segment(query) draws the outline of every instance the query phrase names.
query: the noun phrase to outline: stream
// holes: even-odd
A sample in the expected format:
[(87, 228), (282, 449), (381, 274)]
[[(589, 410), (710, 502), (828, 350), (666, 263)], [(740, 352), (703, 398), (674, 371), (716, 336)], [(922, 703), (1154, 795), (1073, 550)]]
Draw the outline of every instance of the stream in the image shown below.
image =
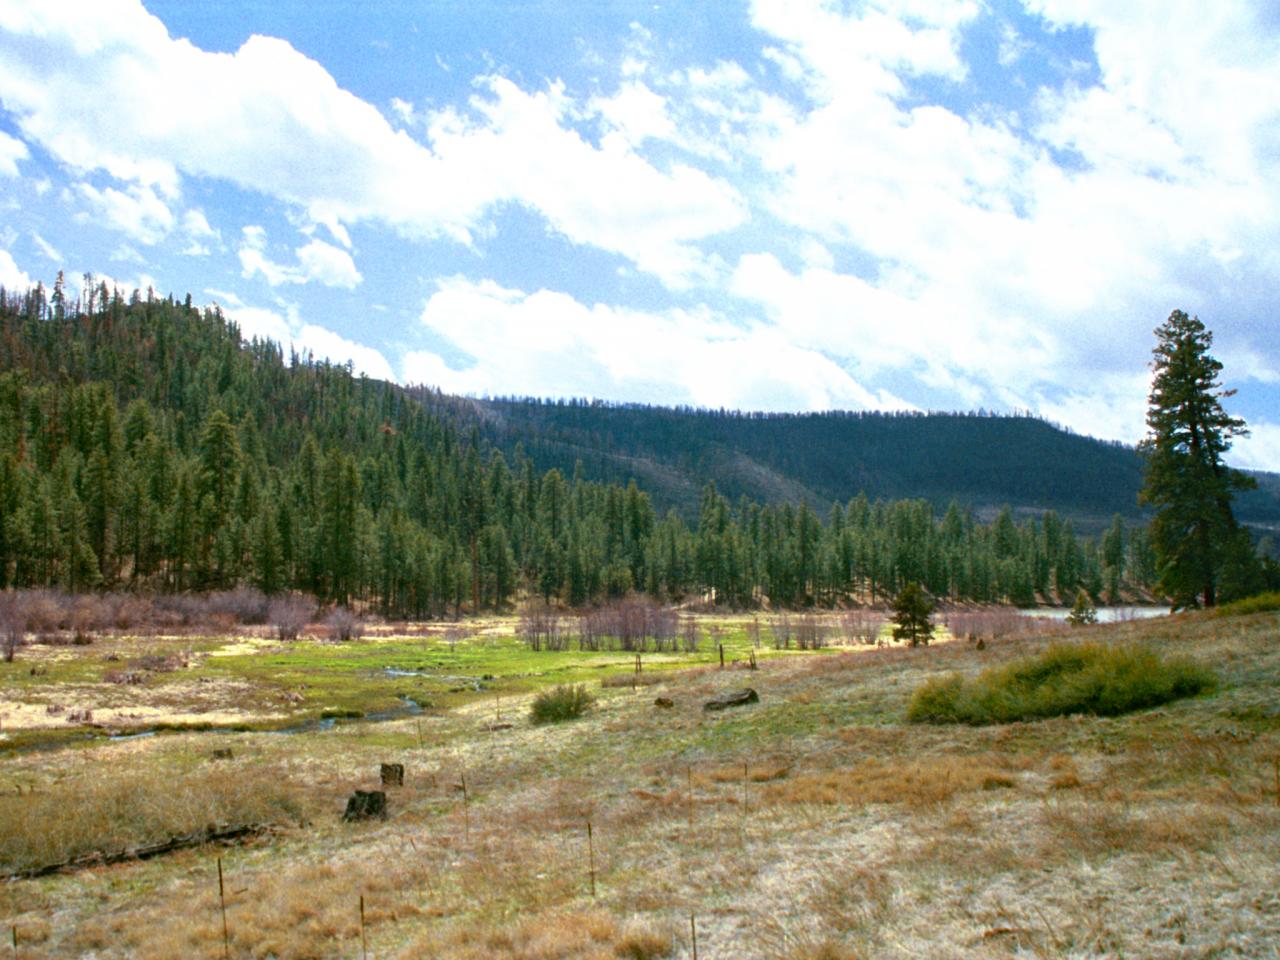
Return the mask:
[(222, 736), (252, 734), (293, 735), (334, 729), (338, 725), (383, 723), (423, 714), (423, 707), (410, 697), (401, 696), (403, 706), (356, 716), (322, 716), (310, 718), (289, 726), (266, 729), (248, 729), (241, 727), (191, 727), (173, 726), (130, 728), (114, 733), (92, 728), (77, 735), (52, 738), (45, 740), (33, 739), (18, 745), (7, 746), (0, 741), (0, 755), (55, 751), (88, 742), (113, 743), (146, 738), (167, 734), (200, 733)]

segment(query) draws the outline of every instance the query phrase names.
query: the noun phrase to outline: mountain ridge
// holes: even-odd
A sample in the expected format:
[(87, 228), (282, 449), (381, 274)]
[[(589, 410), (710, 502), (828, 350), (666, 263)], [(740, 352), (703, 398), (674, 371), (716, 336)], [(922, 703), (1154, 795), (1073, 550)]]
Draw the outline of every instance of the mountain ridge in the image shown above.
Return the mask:
[[(518, 442), (539, 467), (571, 471), (578, 462), (590, 478), (623, 482), (634, 476), (657, 500), (685, 512), (696, 506), (700, 489), (709, 481), (732, 500), (744, 496), (766, 502), (803, 501), (818, 509), (864, 494), (870, 499), (924, 498), (941, 511), (953, 499), (983, 515), (992, 515), (1005, 505), (1024, 515), (1053, 509), (1073, 518), (1083, 530), (1101, 529), (1116, 512), (1133, 521), (1145, 516), (1136, 499), (1142, 480), (1142, 455), (1132, 446), (1079, 434), (1033, 415), (974, 412), (870, 412), (762, 413), (578, 400), (549, 401), (530, 398), (467, 398), (477, 412), (478, 430), (494, 445), (506, 449)], [(1260, 528), (1280, 527), (1280, 474), (1256, 473), (1261, 488), (1238, 497), (1240, 520)]]

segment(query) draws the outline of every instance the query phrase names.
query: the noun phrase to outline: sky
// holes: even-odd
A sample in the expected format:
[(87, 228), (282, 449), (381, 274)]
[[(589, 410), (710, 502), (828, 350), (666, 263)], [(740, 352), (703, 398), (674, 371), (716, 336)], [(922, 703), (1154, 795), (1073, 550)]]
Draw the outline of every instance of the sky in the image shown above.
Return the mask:
[(393, 0), (375, 4), (318, 0), (0, 0), (0, 284), (13, 291), (64, 272), (73, 290), (85, 275), (221, 307), (243, 330), (381, 378), (479, 396), (566, 396), (760, 410), (891, 409), (1028, 411), (1085, 434), (1133, 443), (1143, 437), (1154, 329), (1176, 308), (1198, 315), (1213, 332), (1229, 409), (1252, 427), (1228, 455), (1237, 466), (1280, 471), (1280, 6), (1269, 0), (912, 0), (635, 3), (622, 0)]

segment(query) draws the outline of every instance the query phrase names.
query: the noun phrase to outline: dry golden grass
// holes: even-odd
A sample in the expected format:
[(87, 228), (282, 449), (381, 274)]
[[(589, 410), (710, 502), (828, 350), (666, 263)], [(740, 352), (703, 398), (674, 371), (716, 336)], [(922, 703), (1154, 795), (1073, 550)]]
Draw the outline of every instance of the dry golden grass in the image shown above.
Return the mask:
[[(742, 685), (742, 673), (705, 670), (662, 677), (678, 708), (655, 711), (650, 692), (606, 689), (591, 714), (571, 724), (488, 733), (466, 709), (423, 718), (421, 746), (414, 720), (287, 737), (258, 734), (237, 738), (233, 763), (209, 763), (210, 737), (187, 734), (0, 760), (4, 779), (36, 804), (97, 783), (90, 807), (112, 810), (110, 797), (195, 796), (200, 826), (219, 801), (217, 777), (248, 784), (263, 776), (299, 805), (308, 822), (242, 848), (189, 850), (169, 857), (0, 885), (0, 925), (18, 927), (22, 960), (91, 955), (97, 959), (223, 956), (215, 857), (224, 857), (231, 956), (283, 960), (361, 956), (360, 897), (365, 901), (364, 936), (371, 957), (577, 959), (690, 957), (688, 914), (696, 913), (700, 956), (772, 960), (943, 957), (1269, 957), (1280, 951), (1280, 800), (1275, 779), (1280, 723), (1274, 704), (1280, 668), (1273, 615), (1269, 620), (1196, 619), (1097, 629), (1111, 643), (1156, 643), (1212, 662), (1225, 681), (1218, 695), (1112, 719), (1077, 717), (976, 729), (909, 726), (904, 719), (909, 692), (931, 673), (978, 670), (1043, 648), (1041, 638), (996, 643), (773, 660), (750, 680), (762, 702), (740, 712), (703, 716), (700, 699)], [(407, 786), (390, 791), (390, 819), (359, 825), (338, 822), (350, 789), (376, 787), (378, 762), (405, 762)], [(62, 844), (48, 806), (31, 823), (32, 843)], [(458, 786), (464, 767), (469, 790), (465, 809)]]
[(185, 773), (171, 780), (157, 779), (137, 781), (119, 779), (110, 768), (61, 780), (35, 792), (0, 796), (0, 875), (15, 874), (100, 855), (108, 858), (140, 847), (212, 828), (273, 825), (298, 822), (302, 812), (298, 791), (274, 770), (217, 764)]
[(1073, 758), (1062, 754), (1058, 754), (1050, 757), (1048, 765), (1051, 772), (1050, 787), (1056, 790), (1062, 790), (1078, 788), (1083, 784), (1080, 772)]
[(984, 790), (1017, 788), (1020, 769), (1009, 758), (994, 754), (970, 756), (947, 756), (912, 759), (866, 760), (850, 768), (830, 770), (797, 776), (784, 783), (772, 785), (764, 791), (765, 802), (777, 804), (861, 804), (884, 803), (934, 804), (949, 800), (958, 794)]
[(767, 760), (754, 762), (745, 761), (741, 764), (727, 765), (698, 770), (693, 779), (696, 784), (725, 784), (742, 783), (744, 779), (751, 783), (763, 783), (783, 779), (789, 774), (792, 764), (784, 760)]
[(486, 960), (493, 957), (503, 957), (512, 960), (650, 960), (670, 956), (675, 934), (670, 930), (663, 931), (658, 925), (634, 918), (622, 922), (604, 909), (553, 912), (524, 920), (502, 931), (467, 925), (429, 933), (411, 942), (400, 955), (405, 960), (424, 956), (453, 958), (457, 960)]

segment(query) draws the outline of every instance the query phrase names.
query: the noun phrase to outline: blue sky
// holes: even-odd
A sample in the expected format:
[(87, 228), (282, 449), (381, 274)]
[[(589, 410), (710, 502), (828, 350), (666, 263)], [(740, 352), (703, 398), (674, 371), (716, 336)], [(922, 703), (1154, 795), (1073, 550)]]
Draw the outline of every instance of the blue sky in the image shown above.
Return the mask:
[(0, 282), (9, 288), (85, 273), (219, 305), (251, 335), (271, 337), (381, 377), (479, 395), (573, 396), (774, 410), (883, 408), (1030, 410), (1084, 433), (1132, 442), (1142, 437), (1153, 329), (1176, 307), (1198, 314), (1214, 330), (1233, 409), (1254, 429), (1231, 453), (1239, 465), (1280, 470), (1280, 343), (1273, 309), (1280, 272), (1280, 19), (1267, 3), (1073, 0), (870, 0), (860, 3), (783, 0), (706, 4), (542, 2), (128, 2), (124, 0), (0, 0)]

